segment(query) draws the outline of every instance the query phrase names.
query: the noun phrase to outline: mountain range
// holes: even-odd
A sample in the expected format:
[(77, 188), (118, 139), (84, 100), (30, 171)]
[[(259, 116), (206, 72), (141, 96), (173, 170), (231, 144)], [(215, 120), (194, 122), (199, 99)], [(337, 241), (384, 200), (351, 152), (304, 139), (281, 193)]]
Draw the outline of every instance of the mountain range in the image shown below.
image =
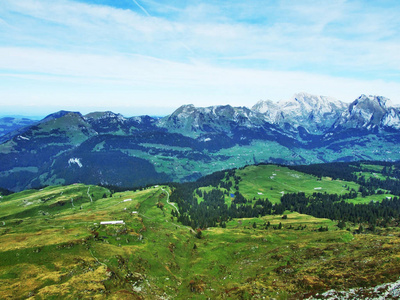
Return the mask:
[(400, 142), (400, 108), (394, 107), (386, 97), (362, 95), (350, 104), (329, 97), (298, 93), (285, 102), (260, 101), (250, 108), (226, 106), (199, 107), (183, 105), (170, 115), (162, 118), (142, 116), (128, 118), (112, 112), (96, 112), (84, 115), (78, 112), (61, 111), (50, 115), (40, 121), (15, 122), (1, 119), (0, 124), (13, 125), (12, 130), (0, 131), (0, 187), (16, 191), (47, 185), (76, 183), (112, 185), (131, 187), (171, 181), (190, 181), (219, 170), (266, 162), (285, 164), (306, 164), (324, 162), (361, 160), (379, 160), (394, 161), (400, 159), (398, 147)]

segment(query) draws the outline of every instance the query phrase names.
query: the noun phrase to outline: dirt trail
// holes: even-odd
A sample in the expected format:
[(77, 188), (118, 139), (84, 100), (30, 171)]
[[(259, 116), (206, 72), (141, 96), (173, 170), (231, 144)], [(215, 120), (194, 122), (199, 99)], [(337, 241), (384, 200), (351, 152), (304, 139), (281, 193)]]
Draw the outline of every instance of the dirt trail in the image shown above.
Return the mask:
[(179, 209), (177, 207), (174, 203), (169, 202), (169, 197), (170, 195), (168, 191), (163, 188), (161, 188), (163, 191), (167, 193), (167, 203), (171, 205), (175, 208), (178, 213), (179, 213)]

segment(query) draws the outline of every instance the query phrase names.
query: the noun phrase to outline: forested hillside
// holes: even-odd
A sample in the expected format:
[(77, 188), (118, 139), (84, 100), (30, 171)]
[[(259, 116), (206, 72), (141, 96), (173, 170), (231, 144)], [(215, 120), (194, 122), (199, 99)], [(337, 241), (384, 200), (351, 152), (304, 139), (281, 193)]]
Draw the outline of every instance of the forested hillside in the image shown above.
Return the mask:
[[(180, 207), (179, 221), (194, 228), (204, 228), (218, 226), (224, 226), (225, 222), (234, 218), (248, 218), (269, 215), (281, 215), (286, 211), (302, 213), (320, 218), (328, 218), (342, 222), (349, 222), (366, 225), (369, 230), (375, 230), (375, 226), (397, 225), (400, 221), (400, 181), (398, 177), (400, 164), (394, 164), (378, 162), (357, 162), (353, 163), (337, 163), (288, 167), (273, 165), (263, 165), (248, 167), (237, 170), (221, 171), (205, 177), (195, 182), (177, 185), (172, 198)], [(259, 175), (262, 171), (263, 176), (261, 181)]]

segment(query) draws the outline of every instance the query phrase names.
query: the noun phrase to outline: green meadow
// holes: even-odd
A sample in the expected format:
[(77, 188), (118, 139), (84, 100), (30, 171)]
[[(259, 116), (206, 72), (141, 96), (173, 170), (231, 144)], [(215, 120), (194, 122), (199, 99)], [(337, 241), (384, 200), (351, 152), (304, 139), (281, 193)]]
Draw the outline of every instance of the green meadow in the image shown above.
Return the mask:
[(259, 166), (250, 166), (237, 171), (237, 175), (246, 179), (239, 183), (239, 190), (247, 199), (260, 198), (267, 198), (273, 203), (279, 203), (282, 194), (291, 193), (303, 192), (307, 194), (311, 194), (317, 192), (332, 194), (343, 194), (347, 193), (349, 189), (354, 188), (357, 192), (359, 185), (353, 182), (348, 182), (340, 180), (333, 180), (330, 178), (326, 177), (319, 179), (317, 177), (307, 174), (288, 169), (287, 167), (272, 165), (261, 165)]
[[(400, 274), (400, 233), (397, 227), (379, 228), (374, 233), (354, 234), (359, 225), (347, 223), (343, 231), (337, 227), (337, 221), (316, 218), (294, 212), (257, 218), (233, 219), (226, 223), (226, 228), (217, 227), (195, 230), (179, 223), (171, 213), (175, 208), (167, 201), (174, 190), (167, 186), (155, 186), (136, 191), (114, 192), (104, 187), (77, 185), (48, 187), (41, 190), (30, 190), (2, 197), (0, 203), (0, 299), (51, 299), (64, 298), (77, 299), (263, 299), (302, 299), (330, 289), (340, 290), (362, 286), (370, 286), (397, 280)], [(239, 190), (246, 197), (266, 198), (279, 203), (280, 192), (314, 192), (341, 193), (347, 191), (346, 187), (357, 189), (357, 184), (323, 178), (319, 181), (316, 177), (277, 166), (250, 166), (235, 172), (240, 177)], [(121, 221), (125, 224), (101, 225), (103, 221)], [(206, 192), (210, 187), (202, 187)]]

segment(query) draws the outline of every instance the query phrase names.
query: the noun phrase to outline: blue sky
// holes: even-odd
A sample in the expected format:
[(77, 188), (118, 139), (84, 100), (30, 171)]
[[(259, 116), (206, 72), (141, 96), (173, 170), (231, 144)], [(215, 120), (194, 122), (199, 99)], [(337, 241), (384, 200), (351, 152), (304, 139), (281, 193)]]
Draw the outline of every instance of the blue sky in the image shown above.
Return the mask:
[(391, 99), (394, 104), (400, 104), (400, 2), (396, 0), (369, 1), (321, 0), (294, 1), (236, 0), (225, 1), (197, 0), (166, 1), (148, 0), (2, 0), (0, 7), (0, 114), (44, 115), (61, 109), (86, 112), (101, 110), (111, 110), (128, 116), (145, 114), (156, 115), (168, 114), (181, 105), (191, 103), (198, 106), (227, 104), (250, 107), (261, 99), (277, 101), (290, 99), (294, 93), (303, 92), (334, 97), (349, 103), (362, 94), (382, 95)]

